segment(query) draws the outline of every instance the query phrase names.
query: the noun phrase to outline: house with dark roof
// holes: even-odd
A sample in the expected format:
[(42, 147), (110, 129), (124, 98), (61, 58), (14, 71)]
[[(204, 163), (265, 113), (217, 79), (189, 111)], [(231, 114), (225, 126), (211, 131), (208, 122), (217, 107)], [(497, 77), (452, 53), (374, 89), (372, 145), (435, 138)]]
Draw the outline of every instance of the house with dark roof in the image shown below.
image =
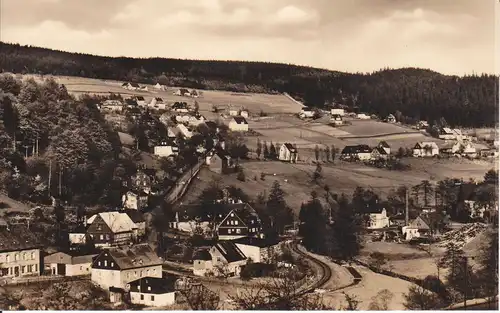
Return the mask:
[(212, 257), (212, 256), (209, 251), (210, 250), (205, 249), (204, 250), (200, 250), (195, 253), (193, 257), (193, 274), (197, 276), (205, 276), (210, 272), (213, 270)]
[(341, 115), (337, 114), (333, 114), (330, 119), (330, 123), (334, 125), (335, 126), (339, 126), (343, 125), (343, 119)]
[(142, 96), (138, 96), (134, 97), (135, 100), (139, 106), (145, 106), (146, 104), (145, 98)]
[(265, 238), (261, 238), (243, 237), (245, 238), (240, 238), (233, 241), (236, 245), (243, 253), (247, 258), (252, 260), (252, 262), (257, 263), (270, 263), (283, 253), (282, 249), (282, 245), (280, 241), (272, 239)]
[(396, 123), (396, 119), (394, 115), (393, 114), (389, 114), (386, 118), (385, 121), (388, 123)]
[(224, 150), (220, 148), (215, 148), (207, 154), (205, 163), (207, 164), (209, 169), (214, 172), (220, 174), (225, 174), (229, 173), (234, 172), (235, 168), (235, 163), (228, 153)]
[(136, 83), (127, 82), (122, 84), (122, 88), (129, 90), (138, 90), (140, 89), (140, 85)]
[(376, 146), (379, 147), (385, 150), (388, 156), (391, 152), (391, 148), (389, 144), (385, 141), (380, 141), (378, 145)]
[(389, 217), (388, 217), (386, 209), (380, 203), (376, 203), (372, 205), (369, 205), (365, 211), (366, 212), (368, 213), (368, 217), (367, 226), (368, 229), (378, 229), (385, 228), (390, 226)]
[(298, 151), (296, 146), (291, 144), (292, 143), (285, 143), (281, 145), (279, 152), (279, 160), (292, 163), (296, 163), (298, 159)]
[(93, 283), (108, 291), (111, 287), (123, 289), (132, 281), (145, 277), (153, 277), (162, 278), (162, 267), (163, 261), (159, 258), (151, 247), (147, 244), (140, 244), (129, 247), (113, 248), (103, 251), (92, 260), (91, 279)]
[(433, 157), (439, 155), (440, 150), (439, 149), (438, 145), (434, 142), (417, 142), (413, 149), (413, 156), (416, 157)]
[(179, 96), (184, 96), (188, 97), (192, 95), (191, 94), (189, 90), (185, 88), (181, 88), (179, 89), (175, 92), (172, 94)]
[(17, 226), (4, 226), (0, 227), (0, 278), (11, 278), (23, 276), (36, 276), (40, 275), (40, 268), (41, 262), (40, 253), (42, 245), (36, 235), (31, 232), (27, 227), (15, 225)]
[(58, 252), (53, 253), (44, 257), (44, 266), (46, 271), (52, 275), (70, 276), (74, 276), (91, 275), (91, 270), (92, 260), (98, 254), (85, 254)]
[(245, 132), (249, 130), (249, 126), (248, 123), (244, 117), (240, 116), (233, 116), (231, 120), (228, 125), (229, 129), (232, 131)]
[(146, 220), (143, 213), (141, 211), (137, 210), (123, 209), (123, 213), (127, 214), (132, 221), (136, 226), (137, 227), (136, 236), (141, 237), (145, 235), (146, 231)]
[(175, 102), (174, 104), (173, 102), (172, 109), (173, 111), (183, 113), (188, 113), (189, 111), (188, 106), (186, 102)]
[(374, 148), (373, 149), (371, 155), (371, 159), (376, 160), (382, 159), (386, 160), (389, 159), (389, 155), (385, 149), (379, 146), (378, 146)]
[(219, 240), (232, 240), (244, 237), (259, 237), (261, 234), (262, 227), (260, 219), (258, 215), (252, 207), (247, 203), (229, 203), (223, 204), (223, 208), (230, 211), (228, 213), (217, 216), (217, 221), (216, 232)]
[(88, 226), (87, 233), (96, 247), (106, 247), (129, 244), (137, 237), (138, 231), (138, 227), (130, 218), (126, 213), (118, 212), (102, 212), (104, 213), (95, 214), (86, 221), (91, 226)]
[(427, 237), (436, 235), (440, 233), (444, 228), (449, 221), (448, 216), (443, 215), (437, 212), (433, 212), (429, 213), (423, 213), (418, 216), (410, 222), (408, 226), (403, 227), (402, 230), (404, 236), (406, 240), (410, 240), (414, 238), (423, 237)]
[(219, 242), (210, 248), (209, 252), (212, 257), (213, 268), (213, 272), (215, 276), (239, 276), (240, 273), (243, 266), (247, 264), (247, 258), (244, 254), (233, 242), (229, 241), (223, 241)]
[(343, 150), (341, 152), (340, 159), (348, 161), (358, 160), (362, 161), (366, 160), (370, 160), (372, 156), (372, 149), (367, 145), (351, 145), (349, 146), (345, 146)]
[(156, 277), (145, 277), (132, 281), (126, 285), (126, 289), (128, 290), (130, 297), (130, 302), (133, 304), (142, 305), (150, 307), (162, 307), (172, 305), (176, 303), (175, 280), (173, 276), (169, 275), (160, 278)]
[(166, 102), (160, 97), (153, 97), (151, 101), (148, 105), (149, 108), (157, 110), (165, 110), (166, 108)]
[(173, 157), (177, 156), (179, 152), (179, 148), (177, 144), (172, 140), (170, 140), (166, 139), (168, 140), (163, 140), (158, 144), (154, 146), (154, 155), (158, 156), (159, 157), (165, 157), (167, 158), (173, 156)]

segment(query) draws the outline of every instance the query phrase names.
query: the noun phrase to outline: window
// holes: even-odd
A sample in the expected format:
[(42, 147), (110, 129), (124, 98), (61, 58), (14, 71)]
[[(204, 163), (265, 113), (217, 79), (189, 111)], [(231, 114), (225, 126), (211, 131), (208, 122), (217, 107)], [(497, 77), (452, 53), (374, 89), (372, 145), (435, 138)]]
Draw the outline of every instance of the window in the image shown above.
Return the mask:
[(228, 229), (228, 234), (231, 234), (232, 230), (233, 229)]
[(114, 262), (111, 262), (111, 265), (109, 266), (114, 267)]
[(104, 266), (107, 267), (107, 260), (104, 261)]
[(151, 299), (151, 301), (154, 301), (154, 296), (152, 294)]
[(153, 274), (156, 274), (156, 269), (153, 269)]
[(107, 241), (108, 240), (110, 240), (110, 235), (108, 233), (106, 236)]
[(100, 225), (98, 225), (97, 228), (97, 230), (100, 230), (98, 231), (102, 230), (102, 226)]
[(83, 270), (83, 266), (80, 266), (80, 270)]
[(19, 259), (19, 254), (15, 254), (14, 257), (14, 261), (18, 261)]
[(26, 270), (26, 266), (22, 266), (21, 269), (21, 274), (24, 274)]
[(32, 272), (33, 268), (33, 266), (32, 265), (28, 265), (27, 268), (27, 272), (30, 273)]
[(236, 233), (239, 234), (241, 233), (241, 229), (236, 229)]
[(151, 291), (151, 287), (149, 285), (148, 287), (148, 291)]
[(99, 260), (98, 262), (98, 266), (101, 266), (101, 262)]
[(137, 271), (134, 271), (134, 276), (137, 277)]
[(23, 253), (22, 256), (22, 260), (26, 260), (26, 253)]
[(101, 234), (100, 236), (100, 240), (104, 240), (104, 235)]
[(6, 256), (6, 261), (7, 263), (10, 262), (10, 256), (8, 253)]
[(143, 271), (141, 269), (140, 273), (140, 277), (143, 277)]
[(148, 277), (150, 273), (150, 269), (147, 269), (146, 274), (147, 272)]
[(144, 295), (142, 293), (140, 296), (141, 301), (142, 300), (144, 300)]

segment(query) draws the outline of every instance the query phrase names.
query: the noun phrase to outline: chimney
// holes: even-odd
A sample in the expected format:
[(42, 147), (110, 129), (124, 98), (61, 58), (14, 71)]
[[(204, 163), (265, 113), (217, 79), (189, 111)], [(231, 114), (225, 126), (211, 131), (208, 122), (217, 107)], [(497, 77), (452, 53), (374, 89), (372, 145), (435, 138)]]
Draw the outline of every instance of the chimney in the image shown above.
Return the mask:
[(409, 202), (408, 195), (408, 189), (406, 189), (405, 194), (405, 226), (408, 226), (409, 224), (409, 207), (408, 200)]

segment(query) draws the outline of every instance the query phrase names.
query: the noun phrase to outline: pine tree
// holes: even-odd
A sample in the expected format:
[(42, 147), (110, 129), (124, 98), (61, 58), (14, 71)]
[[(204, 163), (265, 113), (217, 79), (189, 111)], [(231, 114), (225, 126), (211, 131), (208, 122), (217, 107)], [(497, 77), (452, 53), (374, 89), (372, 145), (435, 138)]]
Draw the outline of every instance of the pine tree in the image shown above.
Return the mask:
[(277, 152), (275, 147), (273, 143), (271, 141), (269, 151), (269, 158), (272, 160), (276, 160), (277, 158)]
[(263, 145), (264, 147), (263, 151), (263, 155), (264, 159), (269, 159), (270, 157), (269, 148), (268, 150), (267, 142), (264, 141)]
[(355, 214), (344, 193), (342, 194), (338, 202), (339, 208), (335, 213), (333, 220), (332, 231), (334, 246), (332, 253), (332, 257), (344, 260), (352, 260), (352, 258), (358, 254), (361, 248), (361, 242), (360, 237), (361, 233), (360, 220)]
[(293, 214), (291, 210), (286, 203), (284, 197), (284, 193), (278, 181), (274, 181), (268, 198), (267, 205), (268, 213), (270, 217), (271, 221), (271, 225), (275, 232), (279, 234), (283, 233), (285, 226), (291, 224), (293, 221)]
[(328, 219), (320, 202), (315, 193), (311, 194), (312, 198), (306, 204), (302, 204), (299, 216), (301, 223), (299, 231), (300, 235), (303, 236), (303, 241), (304, 245), (307, 249), (317, 253), (327, 253), (325, 243), (328, 241), (326, 237), (326, 228)]
[(262, 145), (259, 138), (257, 140), (257, 144), (256, 153), (258, 158), (260, 159), (260, 157), (262, 153)]
[(331, 154), (330, 153), (330, 149), (328, 145), (325, 148), (325, 149), (324, 153), (326, 158), (326, 162), (330, 162), (330, 158)]
[(319, 160), (319, 155), (320, 149), (318, 145), (316, 145), (314, 150), (316, 162), (320, 161)]

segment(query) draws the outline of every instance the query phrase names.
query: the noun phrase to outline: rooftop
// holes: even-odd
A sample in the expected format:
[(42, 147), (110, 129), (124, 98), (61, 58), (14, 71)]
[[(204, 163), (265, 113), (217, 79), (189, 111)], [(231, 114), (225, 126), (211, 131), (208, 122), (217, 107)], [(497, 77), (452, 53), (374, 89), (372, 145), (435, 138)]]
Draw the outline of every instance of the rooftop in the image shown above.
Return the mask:
[(153, 250), (148, 244), (140, 244), (129, 247), (119, 248), (112, 248), (106, 251), (100, 253), (109, 253), (116, 262), (118, 266), (121, 270), (143, 267), (159, 265), (163, 263)]

